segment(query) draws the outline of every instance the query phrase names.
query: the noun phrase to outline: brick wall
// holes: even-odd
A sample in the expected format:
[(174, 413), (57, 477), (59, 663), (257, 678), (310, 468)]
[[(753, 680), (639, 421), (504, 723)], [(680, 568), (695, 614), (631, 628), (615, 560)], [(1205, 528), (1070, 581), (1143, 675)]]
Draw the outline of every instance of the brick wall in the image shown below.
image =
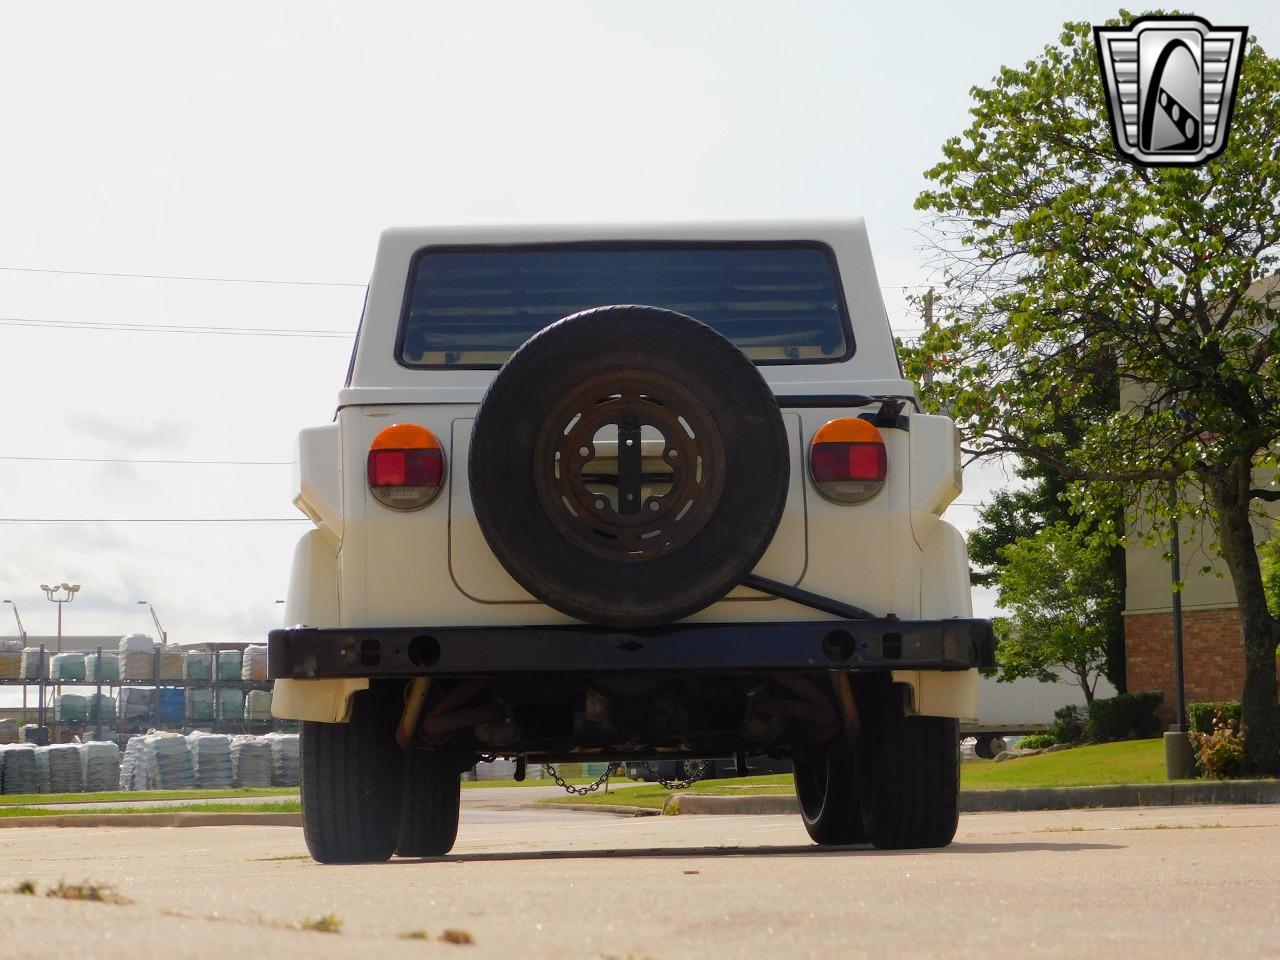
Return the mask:
[[(1233, 608), (1183, 611), (1184, 680), (1187, 702), (1240, 699), (1244, 677), (1243, 651), (1238, 611)], [(1173, 656), (1172, 615), (1167, 612), (1126, 615), (1125, 620), (1127, 682), (1130, 692), (1160, 691), (1164, 697), (1160, 713), (1166, 723), (1172, 723), (1176, 701), (1175, 674)]]

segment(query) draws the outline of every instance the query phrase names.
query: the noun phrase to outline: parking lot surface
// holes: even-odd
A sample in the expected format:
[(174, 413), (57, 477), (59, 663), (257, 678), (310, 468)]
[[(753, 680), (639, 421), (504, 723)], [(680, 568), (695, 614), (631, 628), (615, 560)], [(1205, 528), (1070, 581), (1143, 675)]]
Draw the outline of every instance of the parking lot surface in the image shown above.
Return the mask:
[[(430, 956), (615, 958), (734, 957), (1143, 957), (1280, 955), (1280, 809), (1269, 807), (1193, 807), (985, 814), (963, 816), (956, 844), (938, 851), (884, 853), (865, 848), (821, 851), (810, 845), (797, 817), (615, 817), (603, 814), (521, 809), (468, 796), (458, 846), (447, 859), (368, 866), (319, 867), (307, 858), (300, 830), (287, 828), (21, 829), (0, 832), (0, 958), (73, 956), (101, 958)], [(70, 901), (9, 893), (19, 881), (34, 880), (40, 891), (61, 879), (111, 884), (133, 903), (125, 905)], [(302, 922), (329, 914), (342, 922), (338, 934), (301, 929)], [(466, 932), (475, 943), (461, 947), (438, 939), (445, 930)], [(400, 939), (418, 929), (429, 933), (429, 941)]]

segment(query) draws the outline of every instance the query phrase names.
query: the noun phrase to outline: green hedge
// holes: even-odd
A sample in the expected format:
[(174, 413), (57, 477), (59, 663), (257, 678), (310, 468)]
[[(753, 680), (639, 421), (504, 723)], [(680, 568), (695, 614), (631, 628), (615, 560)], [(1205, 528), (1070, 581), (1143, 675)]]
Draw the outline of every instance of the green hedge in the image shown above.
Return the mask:
[(1085, 731), (1086, 739), (1094, 741), (1111, 741), (1159, 736), (1161, 729), (1161, 723), (1155, 712), (1162, 700), (1162, 695), (1156, 692), (1123, 694), (1110, 698), (1094, 700), (1089, 710), (1089, 718)]
[(1053, 735), (1049, 733), (1038, 733), (1029, 735), (1023, 738), (1019, 745), (1019, 749), (1042, 749), (1054, 745), (1058, 742)]
[(1216, 726), (1224, 721), (1230, 723), (1233, 729), (1238, 730), (1241, 712), (1241, 705), (1239, 701), (1222, 701), (1218, 702), (1198, 702), (1187, 704), (1188, 730), (1206, 734), (1211, 733)]

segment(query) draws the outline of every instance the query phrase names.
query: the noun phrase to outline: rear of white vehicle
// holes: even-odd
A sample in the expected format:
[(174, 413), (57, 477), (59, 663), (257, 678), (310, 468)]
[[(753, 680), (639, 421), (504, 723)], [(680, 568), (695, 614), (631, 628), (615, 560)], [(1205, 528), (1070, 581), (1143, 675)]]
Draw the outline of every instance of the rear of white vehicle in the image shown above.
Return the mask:
[[(347, 860), (445, 852), (456, 828), (456, 773), (484, 753), (540, 762), (770, 753), (794, 757), (805, 822), (819, 843), (869, 839), (881, 846), (939, 845), (954, 831), (954, 775), (955, 719), (976, 715), (976, 669), (991, 660), (990, 625), (972, 619), (963, 538), (939, 516), (960, 491), (957, 435), (949, 419), (919, 413), (913, 386), (902, 379), (863, 227), (857, 222), (824, 223), (390, 230), (382, 236), (350, 375), (334, 422), (299, 437), (296, 503), (317, 525), (298, 543), (285, 616), (297, 627), (271, 635), (276, 715), (301, 720), (313, 760), (307, 838), (318, 860)], [(907, 816), (902, 791), (929, 791), (936, 811)], [(376, 796), (336, 782), (360, 772), (385, 783)], [(372, 809), (385, 826), (366, 826)]]

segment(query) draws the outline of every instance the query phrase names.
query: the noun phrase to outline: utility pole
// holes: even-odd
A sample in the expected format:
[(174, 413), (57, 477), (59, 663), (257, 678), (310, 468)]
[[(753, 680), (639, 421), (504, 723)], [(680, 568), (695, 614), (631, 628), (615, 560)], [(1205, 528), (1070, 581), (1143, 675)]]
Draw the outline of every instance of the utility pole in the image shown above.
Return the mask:
[(149, 609), (152, 618), (161, 641), (161, 646), (167, 646), (167, 633), (162, 627), (154, 608), (150, 602), (145, 600), (140, 600), (136, 602), (140, 605), (146, 605)]
[(25, 643), (26, 637), (26, 633), (21, 620), (15, 603), (9, 599), (5, 599), (1, 603), (11, 605), (17, 623), (19, 638)]
[[(924, 296), (923, 310), (924, 326), (926, 335), (934, 329), (934, 289), (931, 285)], [(932, 366), (925, 369), (924, 378), (924, 386), (931, 385), (934, 379)]]
[[(63, 605), (74, 601), (76, 595), (82, 587), (78, 584), (70, 584), (63, 582), (60, 584), (52, 586), (45, 584), (40, 585), (40, 589), (45, 592), (48, 600), (58, 604), (57, 652), (62, 653), (62, 611)], [(63, 592), (67, 593), (65, 597), (60, 597), (56, 594)]]

